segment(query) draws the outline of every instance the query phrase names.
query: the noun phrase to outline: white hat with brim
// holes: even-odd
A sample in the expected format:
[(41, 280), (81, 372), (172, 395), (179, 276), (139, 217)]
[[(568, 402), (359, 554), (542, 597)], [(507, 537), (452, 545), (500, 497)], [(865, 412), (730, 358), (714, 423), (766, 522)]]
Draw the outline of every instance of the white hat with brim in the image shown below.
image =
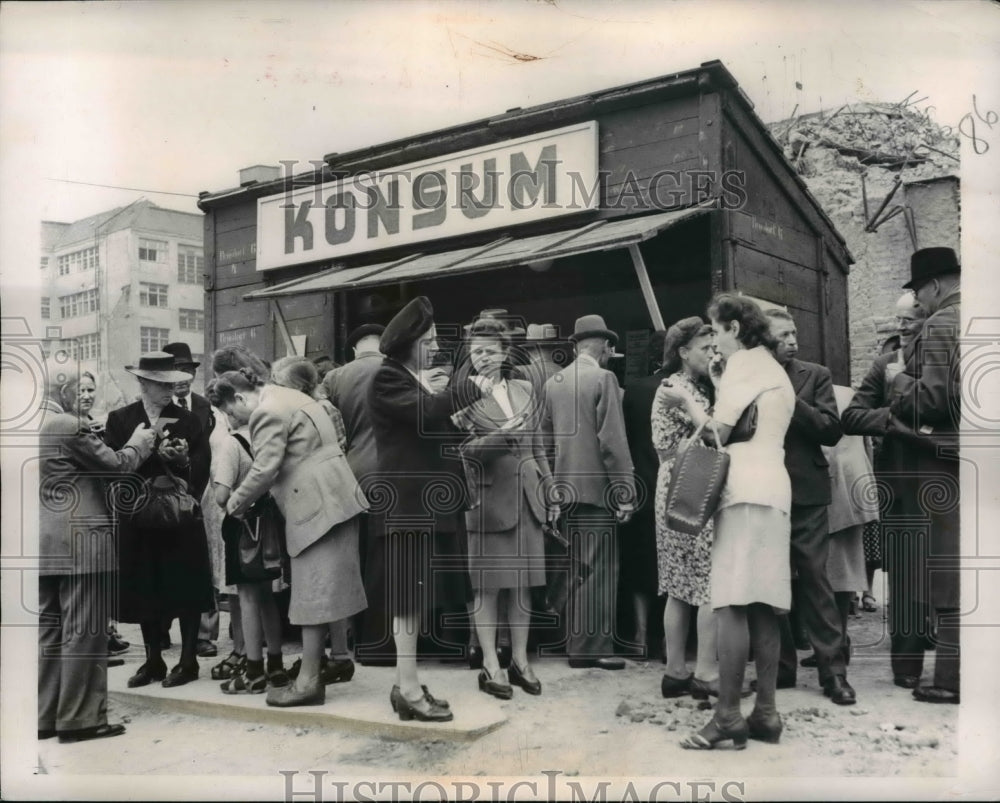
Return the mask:
[(157, 382), (170, 384), (190, 381), (190, 374), (174, 369), (175, 359), (173, 355), (165, 352), (151, 352), (141, 356), (137, 366), (131, 365), (124, 366), (126, 371), (141, 378)]

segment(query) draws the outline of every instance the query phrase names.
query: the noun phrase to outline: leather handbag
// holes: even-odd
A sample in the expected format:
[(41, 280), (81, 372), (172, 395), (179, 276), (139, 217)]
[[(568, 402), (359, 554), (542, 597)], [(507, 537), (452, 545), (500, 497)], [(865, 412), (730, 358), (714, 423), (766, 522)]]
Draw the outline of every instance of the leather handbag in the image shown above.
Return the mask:
[[(700, 437), (707, 422), (706, 420), (695, 432), (684, 447), (677, 452), (666, 500), (666, 522), (668, 527), (676, 531), (692, 535), (698, 535), (717, 510), (728, 473), (730, 457), (723, 449), (706, 445)], [(716, 431), (716, 444), (720, 440)]]
[(740, 417), (734, 426), (727, 440), (727, 444), (739, 443), (751, 440), (757, 430), (758, 416), (758, 410), (756, 401), (752, 401), (744, 410)]
[(189, 527), (200, 518), (201, 512), (197, 501), (188, 491), (187, 482), (171, 472), (166, 463), (158, 454), (154, 453), (166, 473), (144, 481), (143, 501), (137, 508), (132, 518), (135, 525), (144, 529), (175, 529)]
[[(281, 576), (284, 559), (284, 520), (275, 500), (270, 494), (265, 494), (252, 505), (243, 519), (237, 546), (241, 574), (247, 581), (272, 580)], [(252, 459), (253, 455), (249, 443), (238, 432), (231, 435)]]

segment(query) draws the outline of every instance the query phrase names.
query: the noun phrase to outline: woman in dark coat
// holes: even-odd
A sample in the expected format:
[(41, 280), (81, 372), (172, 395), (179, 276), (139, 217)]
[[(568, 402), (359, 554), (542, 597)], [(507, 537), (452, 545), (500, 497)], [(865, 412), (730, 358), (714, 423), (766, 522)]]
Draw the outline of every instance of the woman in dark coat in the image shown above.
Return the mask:
[[(143, 686), (158, 680), (166, 687), (179, 686), (196, 679), (199, 673), (196, 651), (200, 614), (213, 606), (212, 575), (205, 530), (199, 514), (193, 525), (172, 529), (139, 528), (126, 502), (119, 502), (119, 621), (140, 623), (148, 659), (128, 681), (128, 687)], [(173, 355), (155, 352), (141, 356), (138, 366), (126, 366), (126, 370), (139, 378), (141, 399), (108, 415), (105, 440), (114, 450), (121, 447), (139, 423), (157, 430), (158, 449), (137, 471), (144, 480), (166, 475), (168, 470), (187, 483), (187, 490), (196, 500), (201, 498), (209, 478), (210, 458), (209, 435), (192, 413), (172, 403), (173, 383), (190, 379), (187, 374), (173, 369)], [(161, 655), (161, 621), (177, 617), (180, 623), (182, 642), (180, 662), (169, 673)]]
[[(117, 452), (104, 444), (94, 432), (80, 403), (80, 379), (66, 376), (57, 365), (52, 368), (41, 433), (39, 533), (40, 576), (39, 581), (39, 639), (38, 736), (41, 740), (58, 734), (62, 743), (121, 735), (124, 725), (107, 723), (107, 608), (115, 566), (114, 523), (107, 505), (103, 481), (111, 477), (131, 473), (153, 452), (154, 431), (137, 426)], [(93, 387), (93, 377), (88, 373), (89, 387)]]

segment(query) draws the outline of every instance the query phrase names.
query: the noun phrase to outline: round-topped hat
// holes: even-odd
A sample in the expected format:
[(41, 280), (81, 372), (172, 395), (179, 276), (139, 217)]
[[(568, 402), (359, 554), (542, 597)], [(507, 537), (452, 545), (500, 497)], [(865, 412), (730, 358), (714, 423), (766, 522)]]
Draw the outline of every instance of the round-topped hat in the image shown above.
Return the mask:
[(398, 312), (385, 328), (381, 335), (380, 342), (380, 351), (387, 356), (394, 356), (407, 348), (433, 325), (433, 310), (430, 300), (422, 295), (411, 301)]
[(175, 367), (179, 368), (188, 367), (197, 368), (201, 363), (194, 360), (189, 345), (182, 342), (168, 343), (163, 347), (162, 351), (173, 355)]
[(916, 250), (911, 257), (911, 280), (904, 285), (904, 289), (916, 289), (930, 279), (947, 274), (960, 273), (960, 266), (955, 251), (948, 247), (930, 247)]
[(608, 339), (614, 347), (617, 343), (619, 338), (617, 333), (608, 329), (602, 316), (593, 314), (580, 317), (575, 321), (574, 332), (569, 338), (574, 343), (584, 339), (598, 337)]
[(349, 333), (346, 342), (346, 348), (353, 348), (362, 338), (372, 336), (381, 336), (386, 328), (380, 324), (368, 323), (357, 327)]
[(141, 378), (163, 383), (173, 383), (190, 381), (190, 375), (175, 368), (175, 356), (166, 352), (150, 352), (141, 356), (137, 365), (126, 365), (125, 370)]

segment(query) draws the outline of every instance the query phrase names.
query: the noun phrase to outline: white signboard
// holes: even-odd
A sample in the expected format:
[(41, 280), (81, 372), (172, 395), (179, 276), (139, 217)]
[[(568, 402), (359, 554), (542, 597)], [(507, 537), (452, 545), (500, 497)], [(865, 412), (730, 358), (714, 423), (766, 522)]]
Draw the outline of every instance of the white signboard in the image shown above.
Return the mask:
[(596, 120), (588, 122), (386, 170), (290, 191), (258, 199), (256, 267), (262, 270), (543, 220), (597, 207), (598, 144)]

